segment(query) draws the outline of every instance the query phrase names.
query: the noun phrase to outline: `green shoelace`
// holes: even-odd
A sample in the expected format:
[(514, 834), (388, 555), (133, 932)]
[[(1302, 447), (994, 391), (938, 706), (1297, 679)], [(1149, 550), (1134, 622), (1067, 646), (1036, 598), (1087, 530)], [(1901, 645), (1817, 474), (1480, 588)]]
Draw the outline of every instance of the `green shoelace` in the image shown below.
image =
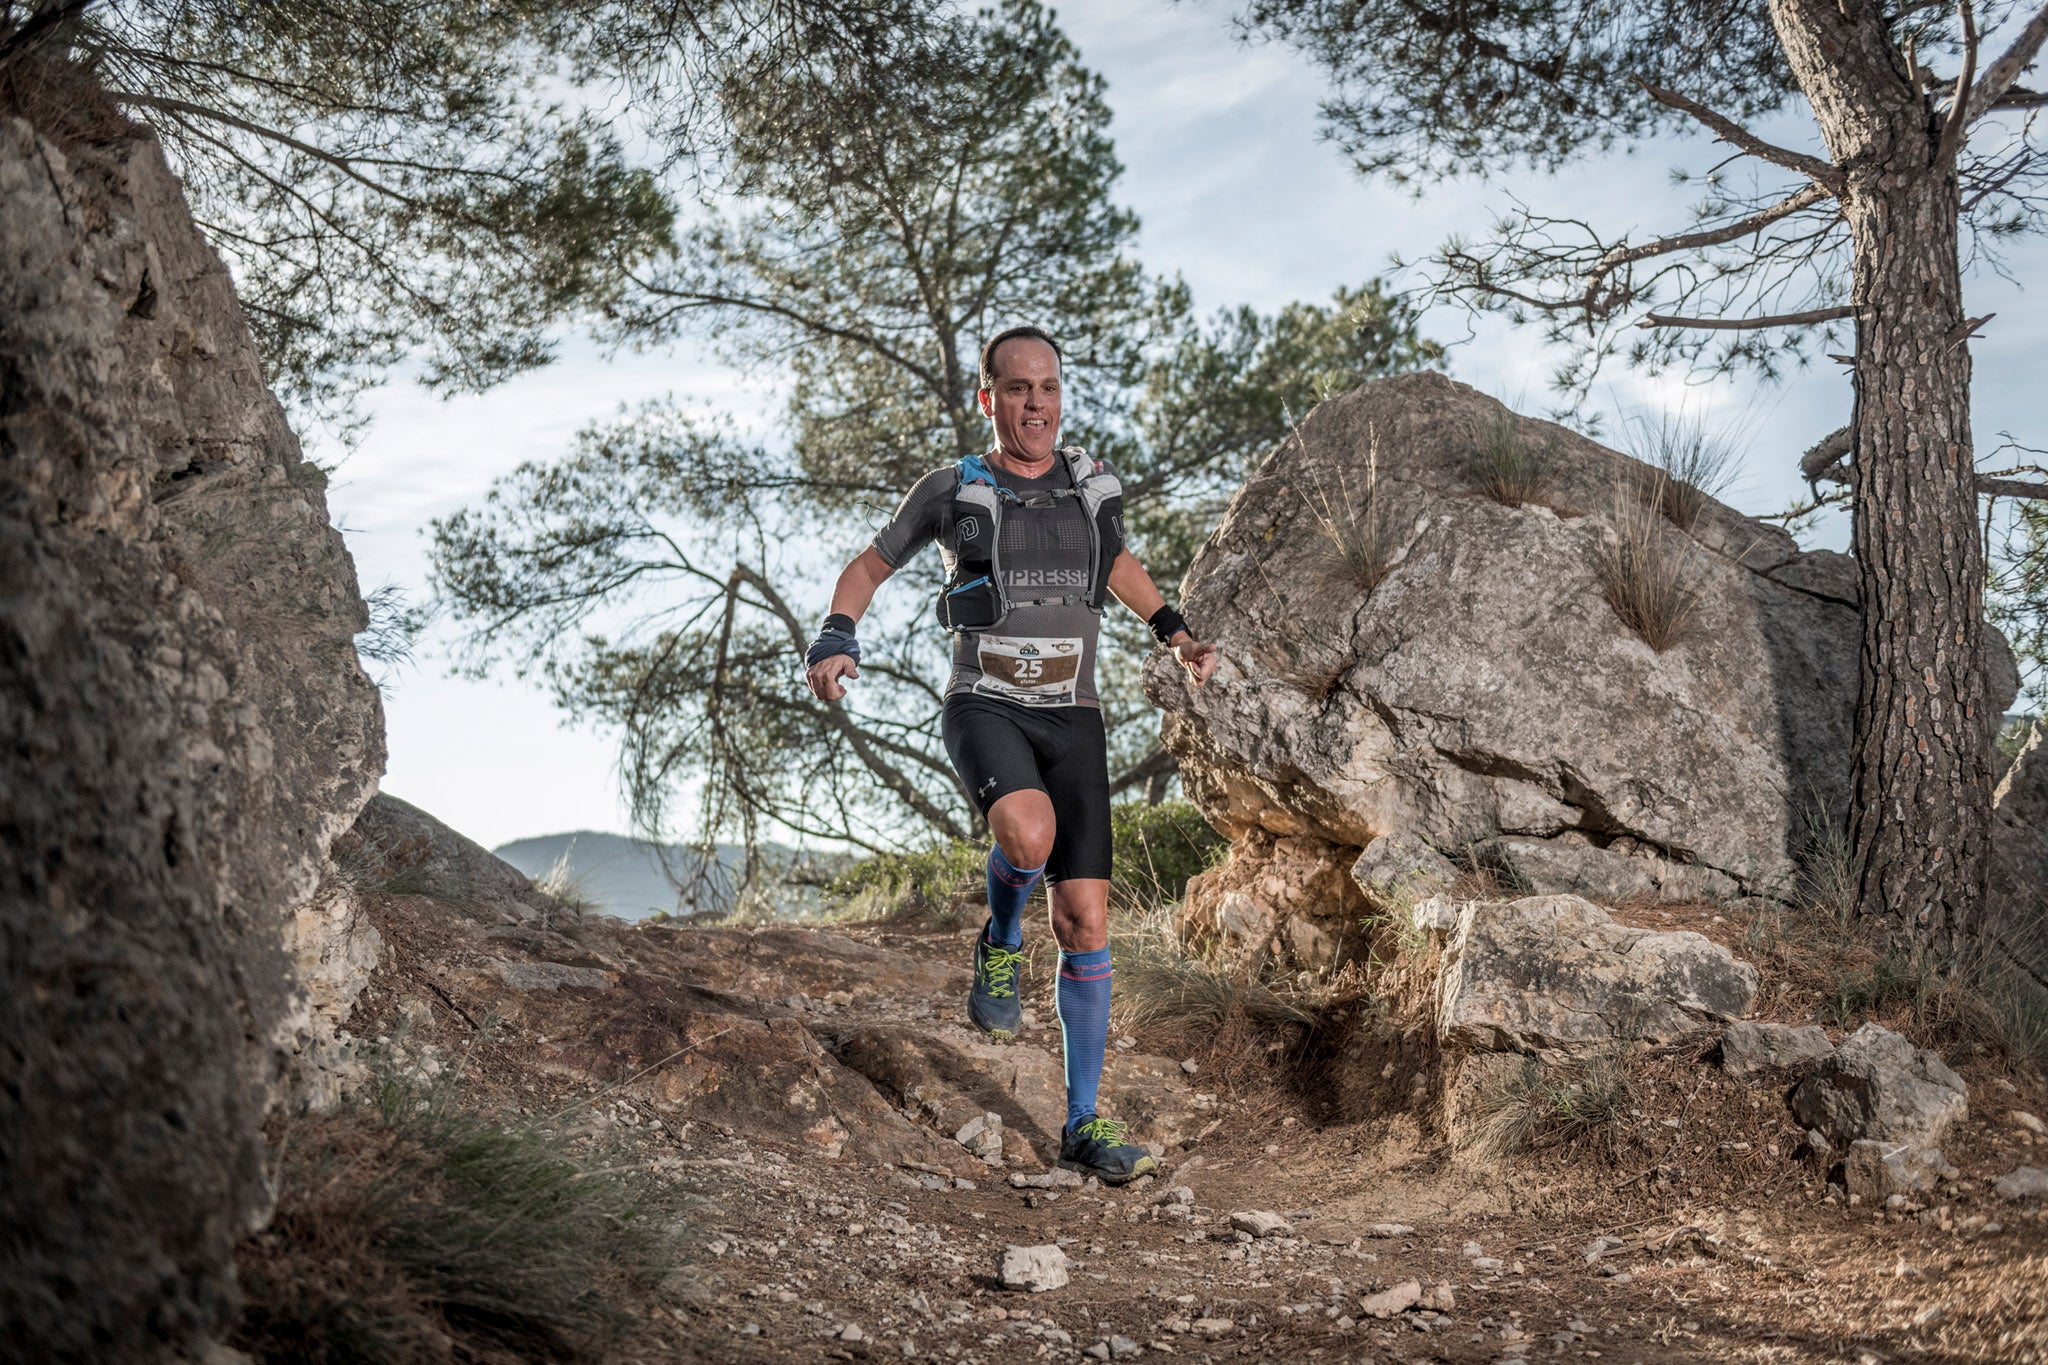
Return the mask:
[(1017, 972), (1025, 960), (1023, 952), (996, 945), (990, 945), (983, 960), (982, 977), (988, 995), (999, 998), (1014, 995)]
[(1126, 1146), (1127, 1121), (1097, 1117), (1080, 1125), (1075, 1131), (1076, 1136), (1095, 1140), (1109, 1146)]

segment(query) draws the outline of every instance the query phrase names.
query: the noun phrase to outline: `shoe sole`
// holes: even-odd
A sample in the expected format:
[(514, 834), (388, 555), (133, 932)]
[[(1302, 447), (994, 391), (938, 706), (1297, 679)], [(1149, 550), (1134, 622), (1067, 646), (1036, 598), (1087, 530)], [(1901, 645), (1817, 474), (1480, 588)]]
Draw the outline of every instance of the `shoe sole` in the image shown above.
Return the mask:
[(976, 1017), (970, 1001), (968, 1012), (970, 1024), (985, 1035), (996, 1041), (1003, 1042), (1014, 1042), (1020, 1035), (1020, 1029), (1006, 1028), (986, 1024)]
[(1093, 1176), (1106, 1185), (1119, 1186), (1129, 1183), (1145, 1175), (1157, 1174), (1160, 1168), (1157, 1159), (1148, 1155), (1138, 1162), (1130, 1173), (1119, 1175), (1063, 1158), (1056, 1163), (1059, 1167), (1087, 1176)]

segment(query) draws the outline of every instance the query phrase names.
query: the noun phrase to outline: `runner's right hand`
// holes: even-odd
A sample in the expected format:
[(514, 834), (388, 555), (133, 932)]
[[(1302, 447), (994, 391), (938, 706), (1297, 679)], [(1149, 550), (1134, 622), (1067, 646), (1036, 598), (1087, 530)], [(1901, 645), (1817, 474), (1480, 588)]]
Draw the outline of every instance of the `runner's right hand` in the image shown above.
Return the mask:
[(841, 679), (857, 679), (859, 675), (855, 659), (840, 653), (829, 657), (806, 669), (805, 679), (812, 693), (821, 700), (838, 701), (847, 694)]

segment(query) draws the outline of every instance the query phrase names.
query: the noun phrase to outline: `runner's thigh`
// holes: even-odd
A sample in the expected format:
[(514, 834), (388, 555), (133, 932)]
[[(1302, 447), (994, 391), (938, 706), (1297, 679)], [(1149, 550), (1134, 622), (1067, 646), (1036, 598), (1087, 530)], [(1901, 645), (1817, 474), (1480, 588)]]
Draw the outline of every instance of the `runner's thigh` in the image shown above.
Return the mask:
[(977, 811), (984, 816), (998, 799), (1020, 790), (1048, 791), (1035, 750), (1022, 722), (1031, 718), (1007, 703), (962, 695), (945, 701), (941, 731), (950, 758)]
[(1093, 707), (1061, 708), (1061, 719), (1069, 729), (1064, 755), (1043, 770), (1044, 783), (1055, 812), (1056, 836), (1045, 874), (1048, 883), (1091, 878), (1109, 879), (1112, 865), (1110, 802), (1106, 761), (1106, 739), (1100, 710)]

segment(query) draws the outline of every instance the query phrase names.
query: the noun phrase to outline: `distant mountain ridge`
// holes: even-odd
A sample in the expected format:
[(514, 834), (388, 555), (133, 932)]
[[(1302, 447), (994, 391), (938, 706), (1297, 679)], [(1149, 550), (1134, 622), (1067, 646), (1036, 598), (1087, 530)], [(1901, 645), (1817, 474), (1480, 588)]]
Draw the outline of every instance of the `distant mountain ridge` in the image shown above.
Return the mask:
[[(707, 866), (697, 849), (678, 844), (660, 845), (648, 841), (599, 831), (582, 830), (510, 841), (491, 852), (538, 882), (560, 869), (567, 882), (603, 913), (634, 921), (658, 912), (679, 915), (706, 912), (728, 913), (735, 905), (737, 883), (745, 862), (743, 848), (734, 844), (717, 843), (711, 866)], [(765, 865), (774, 870), (785, 869), (804, 856), (781, 845), (767, 844), (760, 851)], [(787, 900), (787, 917), (796, 918), (815, 903), (815, 892), (793, 887), (777, 900)], [(679, 889), (668, 868), (685, 884)]]

